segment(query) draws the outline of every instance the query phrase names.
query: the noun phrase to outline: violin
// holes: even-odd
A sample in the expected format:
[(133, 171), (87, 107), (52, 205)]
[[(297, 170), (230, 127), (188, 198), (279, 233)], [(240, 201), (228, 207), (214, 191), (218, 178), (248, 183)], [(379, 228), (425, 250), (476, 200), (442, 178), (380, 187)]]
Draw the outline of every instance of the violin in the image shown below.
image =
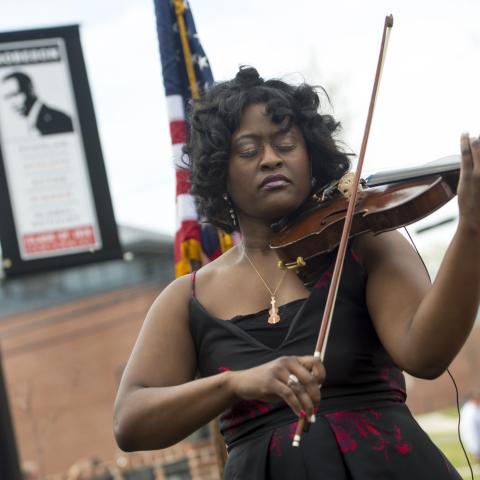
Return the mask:
[[(460, 156), (449, 156), (422, 167), (417, 167), (401, 170), (394, 170), (373, 175), (361, 181), (357, 195), (349, 238), (368, 233), (377, 234), (405, 226), (429, 215), (452, 199), (456, 194), (460, 168)], [(351, 173), (347, 173), (344, 177), (314, 193), (301, 207), (287, 217), (272, 225), (274, 233), (270, 245), (278, 254), (280, 268), (296, 270), (298, 275), (305, 284), (310, 284), (316, 277), (319, 270), (325, 262), (325, 255), (335, 250), (339, 244), (351, 193)]]

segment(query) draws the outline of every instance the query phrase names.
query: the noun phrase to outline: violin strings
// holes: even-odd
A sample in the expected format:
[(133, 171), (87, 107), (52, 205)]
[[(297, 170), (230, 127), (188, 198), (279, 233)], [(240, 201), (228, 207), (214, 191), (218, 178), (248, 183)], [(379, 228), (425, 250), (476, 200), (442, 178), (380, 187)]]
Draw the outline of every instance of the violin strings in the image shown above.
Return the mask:
[[(471, 480), (474, 480), (473, 468), (469, 460), (468, 455), (462, 441), (461, 436), (460, 430), (461, 418), (459, 396), (459, 391), (455, 380), (452, 373), (447, 367), (447, 372), (453, 384), (456, 396), (456, 405), (458, 421), (457, 422), (457, 435), (460, 445), (462, 449), (469, 468), (471, 476)], [(430, 274), (424, 261), (418, 250), (416, 245), (407, 228), (405, 226), (404, 229), (409, 239), (424, 267), (430, 282), (432, 281)]]

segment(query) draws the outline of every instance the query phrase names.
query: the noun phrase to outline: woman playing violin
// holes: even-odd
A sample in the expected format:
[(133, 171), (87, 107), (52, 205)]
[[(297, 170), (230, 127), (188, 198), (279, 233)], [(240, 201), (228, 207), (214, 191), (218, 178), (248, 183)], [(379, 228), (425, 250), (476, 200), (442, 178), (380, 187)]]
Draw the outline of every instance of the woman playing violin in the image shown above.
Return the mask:
[[(115, 434), (120, 447), (126, 451), (156, 449), (174, 444), (217, 416), (229, 451), (224, 477), (228, 479), (317, 479), (418, 478), (453, 479), (461, 478), (414, 420), (405, 404), (405, 382), (402, 371), (421, 378), (434, 379), (444, 372), (463, 345), (473, 325), (480, 298), (480, 139), (461, 136), (462, 165), (458, 188), (459, 224), (432, 286), (417, 253), (398, 231), (356, 237), (349, 243), (324, 362), (312, 357), (331, 276), (332, 260), (328, 255), (314, 282), (305, 286), (294, 271), (279, 270), (276, 253), (269, 247), (272, 236), (271, 224), (296, 209), (317, 188), (343, 176), (350, 163), (333, 138), (339, 124), (330, 116), (318, 112), (319, 96), (309, 85), (292, 86), (279, 80), (262, 80), (254, 68), (241, 68), (234, 80), (217, 84), (192, 110), (188, 147), (192, 186), (201, 214), (210, 222), (228, 232), (240, 231), (242, 242), (195, 274), (178, 278), (163, 291), (151, 307), (122, 378), (115, 407)], [(309, 429), (298, 448), (290, 447), (298, 417), (306, 417)]]

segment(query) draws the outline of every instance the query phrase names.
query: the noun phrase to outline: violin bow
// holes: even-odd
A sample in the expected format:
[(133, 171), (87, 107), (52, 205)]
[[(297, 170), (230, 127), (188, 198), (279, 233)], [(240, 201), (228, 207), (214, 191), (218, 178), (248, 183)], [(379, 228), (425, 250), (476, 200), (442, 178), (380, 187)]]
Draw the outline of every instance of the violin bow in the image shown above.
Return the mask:
[[(393, 24), (393, 16), (389, 15), (385, 19), (380, 50), (374, 82), (359, 158), (356, 171), (353, 182), (351, 195), (349, 202), (338, 250), (329, 290), (315, 350), (314, 357), (319, 358), (324, 361), (325, 352), (332, 319), (335, 302), (339, 286), (341, 274), (343, 267), (348, 240), (351, 229), (360, 182), (362, 169), (375, 106), (378, 88), (382, 72), (389, 35)], [(306, 425), (306, 421), (305, 417), (300, 417), (297, 426), (295, 434), (293, 439), (292, 446), (297, 447), (300, 445), (301, 437)]]

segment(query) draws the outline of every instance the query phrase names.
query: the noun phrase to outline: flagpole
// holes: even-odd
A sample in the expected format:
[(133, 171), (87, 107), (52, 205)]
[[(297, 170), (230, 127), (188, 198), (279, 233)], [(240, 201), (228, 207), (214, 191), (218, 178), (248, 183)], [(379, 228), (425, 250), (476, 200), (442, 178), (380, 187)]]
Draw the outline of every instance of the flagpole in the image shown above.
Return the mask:
[[(197, 100), (201, 99), (192, 59), (184, 17), (185, 7), (183, 0), (174, 0), (174, 5), (182, 48), (192, 99)], [(217, 457), (217, 461), (219, 468), (220, 477), (223, 477), (225, 462), (226, 464), (227, 453), (225, 443), (218, 427), (217, 420), (213, 419), (210, 423), (210, 429)], [(230, 237), (230, 242), (228, 241), (229, 237), (219, 232), (219, 239), (221, 246), (230, 248), (233, 244)], [(195, 269), (191, 260), (192, 269)], [(198, 267), (202, 266), (199, 263)]]
[[(174, 0), (174, 5), (178, 28), (182, 46), (182, 50), (192, 97), (195, 101), (200, 99), (200, 94), (198, 85), (192, 60), (191, 50), (188, 41), (188, 36), (183, 15), (185, 11), (185, 5), (183, 0)], [(223, 232), (218, 229), (218, 234), (221, 250), (223, 253), (234, 246), (232, 236)]]
[(177, 24), (179, 28), (179, 31), (186, 68), (192, 97), (194, 100), (198, 100), (200, 96), (198, 85), (196, 78), (187, 34), (184, 17), (185, 7), (183, 0), (174, 0), (175, 13), (177, 18)]

